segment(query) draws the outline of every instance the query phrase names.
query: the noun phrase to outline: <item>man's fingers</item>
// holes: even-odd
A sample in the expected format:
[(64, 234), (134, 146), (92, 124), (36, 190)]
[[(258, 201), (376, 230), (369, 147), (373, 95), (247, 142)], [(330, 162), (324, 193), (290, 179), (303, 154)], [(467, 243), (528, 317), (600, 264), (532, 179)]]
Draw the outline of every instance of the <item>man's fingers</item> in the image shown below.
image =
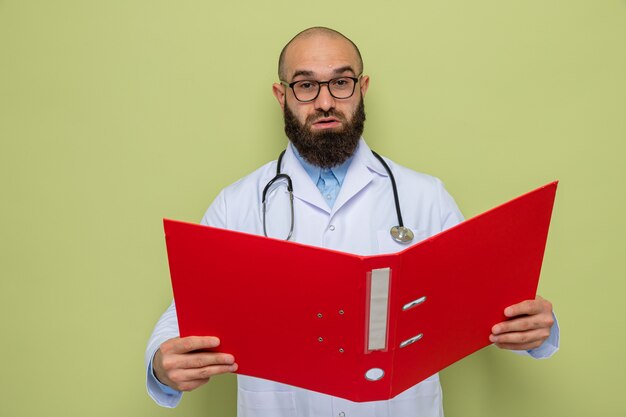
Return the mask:
[(505, 316), (509, 317), (513, 317), (523, 315), (529, 315), (538, 314), (545, 311), (552, 311), (552, 306), (550, 302), (546, 300), (539, 296), (534, 300), (526, 300), (517, 304), (507, 307), (504, 311)]
[(490, 341), (500, 348), (504, 349), (519, 350), (529, 350), (539, 347), (550, 335), (551, 328), (554, 322), (551, 303), (539, 296), (534, 300), (527, 300), (511, 306), (507, 307), (504, 312), (507, 317), (511, 317), (512, 319), (497, 324), (492, 327), (492, 335), (490, 335)]
[(535, 314), (537, 315), (526, 316), (511, 320), (499, 323), (493, 326), (492, 333), (495, 335), (511, 332), (517, 332), (543, 328), (549, 328), (554, 324), (554, 320), (551, 314)]
[(234, 372), (238, 369), (238, 365), (236, 363), (231, 365), (221, 365), (209, 366), (201, 368), (187, 369), (178, 369), (171, 372), (168, 378), (174, 383), (174, 388), (180, 391), (186, 391), (194, 389), (206, 382), (212, 377), (217, 375)]
[(230, 365), (234, 364), (234, 358), (231, 354), (223, 353), (200, 352), (186, 355), (185, 354), (180, 364), (180, 368), (192, 369), (218, 365)]
[(222, 374), (236, 372), (238, 366), (236, 363), (231, 365), (219, 365), (209, 366), (202, 368), (191, 370), (190, 369), (189, 374), (190, 378), (195, 379), (209, 379), (210, 377)]
[(190, 336), (183, 338), (177, 338), (171, 339), (163, 343), (160, 348), (163, 353), (181, 354), (203, 349), (211, 349), (219, 346), (220, 342), (217, 337), (209, 336)]
[(520, 332), (513, 332), (490, 336), (490, 341), (499, 345), (517, 345), (521, 346), (538, 342), (537, 346), (549, 337), (550, 333), (549, 328), (542, 328)]
[(513, 317), (517, 316), (524, 315), (538, 314), (541, 310), (541, 306), (537, 300), (527, 300), (520, 303), (507, 307), (504, 312), (505, 316), (509, 317)]
[(162, 344), (155, 354), (153, 362), (154, 373), (159, 381), (179, 391), (191, 391), (206, 383), (212, 376), (225, 373), (236, 372), (238, 367), (232, 354), (204, 351), (216, 347), (221, 343), (217, 337), (204, 337), (192, 336), (190, 337), (170, 339)]

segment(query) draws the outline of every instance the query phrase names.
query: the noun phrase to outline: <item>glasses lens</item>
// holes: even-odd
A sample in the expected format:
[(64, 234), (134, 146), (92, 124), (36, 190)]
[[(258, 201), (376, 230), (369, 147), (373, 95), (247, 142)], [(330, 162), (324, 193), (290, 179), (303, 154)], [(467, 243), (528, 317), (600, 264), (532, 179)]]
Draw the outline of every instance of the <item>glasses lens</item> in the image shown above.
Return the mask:
[(319, 88), (319, 84), (314, 81), (305, 81), (296, 82), (293, 86), (293, 91), (297, 99), (301, 101), (308, 101), (312, 100), (317, 96)]
[[(334, 98), (343, 99), (351, 97), (354, 93), (356, 82), (353, 78), (347, 77), (340, 77), (326, 82), (322, 82), (322, 84), (327, 84), (330, 93)], [(297, 100), (305, 102), (314, 100), (318, 96), (320, 88), (320, 82), (309, 80), (303, 80), (294, 83), (292, 88)]]
[(343, 98), (349, 98), (353, 94), (355, 85), (355, 81), (351, 78), (343, 77), (345, 78), (340, 78), (334, 79), (329, 82), (329, 88), (332, 95), (336, 98), (342, 99)]

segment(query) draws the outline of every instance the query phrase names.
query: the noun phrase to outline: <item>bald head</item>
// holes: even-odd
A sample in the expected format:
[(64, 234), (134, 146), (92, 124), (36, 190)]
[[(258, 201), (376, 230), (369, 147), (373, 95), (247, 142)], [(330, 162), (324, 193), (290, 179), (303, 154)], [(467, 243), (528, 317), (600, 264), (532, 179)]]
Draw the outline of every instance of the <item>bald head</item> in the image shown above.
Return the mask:
[(362, 73), (363, 67), (362, 57), (358, 48), (351, 40), (339, 32), (329, 28), (323, 27), (312, 27), (302, 31), (289, 41), (282, 50), (279, 58), (278, 73), (279, 79), (283, 81), (287, 81), (288, 73), (288, 56), (293, 45), (303, 41), (311, 40), (314, 38), (324, 38), (346, 42), (354, 52), (356, 63), (355, 73), (358, 74)]

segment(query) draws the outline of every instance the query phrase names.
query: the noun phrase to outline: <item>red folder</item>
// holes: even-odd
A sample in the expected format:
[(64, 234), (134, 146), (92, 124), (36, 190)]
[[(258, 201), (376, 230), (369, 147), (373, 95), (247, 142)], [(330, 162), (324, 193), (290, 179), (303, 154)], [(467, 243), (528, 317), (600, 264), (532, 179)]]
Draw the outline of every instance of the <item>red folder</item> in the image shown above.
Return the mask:
[(373, 256), (360, 256), (291, 242), (171, 220), (164, 220), (170, 270), (181, 336), (212, 335), (221, 338), (219, 350), (233, 354), (239, 366), (238, 373), (285, 383), (359, 402), (389, 399), (460, 359), (490, 344), (489, 337), (493, 325), (506, 319), (503, 313), (504, 307), (535, 297), (557, 184), (553, 182), (499, 206), (397, 253)]

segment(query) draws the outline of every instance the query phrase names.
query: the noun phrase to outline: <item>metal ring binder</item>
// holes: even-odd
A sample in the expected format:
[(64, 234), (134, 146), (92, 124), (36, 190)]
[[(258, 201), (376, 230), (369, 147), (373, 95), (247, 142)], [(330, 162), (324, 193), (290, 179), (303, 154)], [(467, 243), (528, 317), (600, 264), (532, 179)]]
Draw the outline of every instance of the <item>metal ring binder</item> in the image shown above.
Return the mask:
[(419, 298), (404, 305), (402, 309), (404, 311), (406, 311), (416, 306), (422, 304), (425, 300), (426, 302), (426, 296), (423, 296)]
[(417, 335), (400, 343), (399, 347), (402, 348), (403, 348), (419, 340), (423, 337), (423, 333), (421, 333)]

